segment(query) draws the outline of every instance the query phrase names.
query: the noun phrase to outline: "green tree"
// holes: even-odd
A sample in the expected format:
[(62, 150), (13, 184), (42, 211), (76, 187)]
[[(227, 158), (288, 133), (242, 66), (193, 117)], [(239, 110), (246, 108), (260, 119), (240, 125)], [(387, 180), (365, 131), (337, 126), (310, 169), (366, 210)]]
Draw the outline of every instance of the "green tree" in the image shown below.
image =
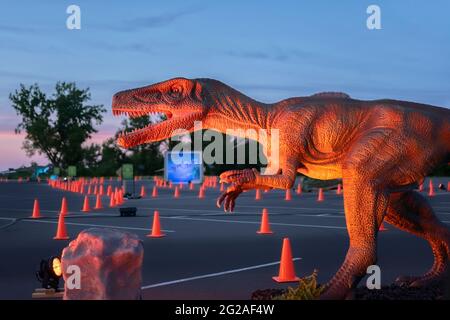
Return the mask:
[(82, 165), (86, 155), (91, 155), (95, 151), (93, 146), (87, 149), (83, 148), (83, 143), (89, 139), (93, 133), (97, 132), (94, 125), (99, 125), (103, 120), (103, 113), (107, 111), (100, 105), (93, 105), (87, 104), (91, 99), (89, 89), (78, 89), (74, 83), (58, 82), (55, 87), (55, 92), (49, 97), (35, 84), (26, 88), (22, 83), (19, 89), (9, 96), (13, 107), (18, 115), (22, 117), (22, 121), (14, 131), (18, 133), (25, 131), (26, 135), (23, 147), (29, 157), (36, 153), (44, 154), (54, 166), (65, 168), (69, 165)]
[[(127, 155), (129, 157), (129, 161), (134, 165), (136, 175), (145, 175), (154, 174), (156, 170), (163, 168), (163, 158), (159, 150), (160, 141), (155, 143), (151, 143), (139, 145), (135, 147), (128, 150)], [(134, 129), (142, 128), (152, 123), (150, 116), (147, 115), (143, 116), (129, 119), (125, 119), (122, 123), (123, 128), (119, 131), (125, 130), (126, 131), (130, 131)]]

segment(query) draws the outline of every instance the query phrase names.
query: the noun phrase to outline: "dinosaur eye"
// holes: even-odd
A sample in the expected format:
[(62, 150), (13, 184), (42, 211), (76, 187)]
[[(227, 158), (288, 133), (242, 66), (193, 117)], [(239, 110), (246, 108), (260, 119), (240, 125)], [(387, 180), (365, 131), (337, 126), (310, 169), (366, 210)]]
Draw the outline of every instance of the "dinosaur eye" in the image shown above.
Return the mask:
[(173, 97), (179, 97), (182, 93), (182, 87), (178, 86), (179, 85), (175, 85), (171, 87), (170, 91), (170, 95)]

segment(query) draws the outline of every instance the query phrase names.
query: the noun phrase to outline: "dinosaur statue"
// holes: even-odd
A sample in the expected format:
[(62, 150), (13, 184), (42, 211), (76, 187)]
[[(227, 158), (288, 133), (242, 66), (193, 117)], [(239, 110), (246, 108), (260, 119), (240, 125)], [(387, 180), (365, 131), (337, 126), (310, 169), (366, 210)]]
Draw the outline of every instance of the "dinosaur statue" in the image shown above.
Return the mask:
[(231, 186), (216, 201), (219, 208), (223, 203), (225, 211), (234, 209), (236, 197), (244, 190), (259, 188), (292, 189), (297, 173), (321, 180), (343, 178), (345, 219), (349, 236), (349, 248), (342, 266), (327, 284), (321, 299), (344, 299), (366, 273), (367, 267), (376, 263), (377, 233), (383, 219), (398, 228), (428, 240), (434, 256), (434, 262), (430, 270), (423, 276), (398, 278), (397, 282), (412, 286), (421, 286), (442, 281), (445, 274), (449, 271), (450, 233), (446, 226), (438, 220), (427, 200), (414, 189), (434, 167), (450, 162), (450, 110), (443, 108), (411, 102), (391, 100), (364, 101), (353, 99), (342, 93), (322, 93), (307, 97), (290, 98), (271, 104), (261, 103), (216, 80), (176, 78), (148, 86), (119, 92), (113, 96), (112, 109), (114, 115), (124, 114), (135, 117), (155, 112), (166, 114), (166, 120), (129, 133), (120, 134), (116, 143), (125, 148), (169, 138), (175, 129), (194, 130), (194, 121), (202, 121), (203, 128), (224, 132), (228, 129), (279, 129), (279, 164), (270, 163), (264, 175), (253, 169), (226, 171), (219, 178)]

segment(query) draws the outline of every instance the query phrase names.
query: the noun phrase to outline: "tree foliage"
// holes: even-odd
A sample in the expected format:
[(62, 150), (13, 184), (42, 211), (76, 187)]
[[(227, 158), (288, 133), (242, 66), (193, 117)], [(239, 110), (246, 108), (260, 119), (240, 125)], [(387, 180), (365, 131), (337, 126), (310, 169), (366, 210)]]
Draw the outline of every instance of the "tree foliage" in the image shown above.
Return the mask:
[(54, 166), (65, 168), (69, 165), (82, 165), (86, 158), (94, 159), (94, 154), (99, 152), (98, 147), (92, 146), (86, 148), (82, 145), (97, 131), (93, 125), (100, 125), (103, 119), (103, 113), (107, 110), (101, 105), (93, 105), (87, 104), (91, 98), (89, 89), (78, 89), (74, 83), (58, 82), (55, 87), (55, 92), (49, 97), (42, 91), (37, 84), (27, 87), (21, 84), (19, 89), (9, 96), (13, 107), (18, 115), (22, 117), (22, 121), (17, 125), (16, 134), (25, 131), (26, 135), (23, 147), (29, 157), (36, 153), (44, 154)]

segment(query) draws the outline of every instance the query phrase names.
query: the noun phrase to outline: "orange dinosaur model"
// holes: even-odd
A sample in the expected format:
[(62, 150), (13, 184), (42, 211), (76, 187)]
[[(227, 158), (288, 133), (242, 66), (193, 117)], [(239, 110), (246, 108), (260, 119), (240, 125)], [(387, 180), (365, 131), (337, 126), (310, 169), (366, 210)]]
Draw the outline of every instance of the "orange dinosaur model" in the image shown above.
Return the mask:
[(388, 100), (362, 101), (353, 99), (343, 93), (322, 93), (307, 97), (291, 98), (272, 104), (261, 103), (216, 80), (176, 78), (149, 86), (120, 92), (114, 95), (112, 108), (115, 115), (124, 114), (134, 117), (155, 112), (166, 114), (166, 120), (118, 137), (118, 144), (125, 148), (169, 138), (176, 129), (194, 130), (194, 121), (202, 121), (203, 128), (224, 132), (228, 129), (269, 129), (279, 129), (279, 163), (269, 163), (267, 174), (262, 174), (253, 169), (227, 171), (220, 176), (221, 180), (232, 184), (217, 201), (218, 206), (224, 205), (225, 210), (234, 210), (236, 197), (244, 190), (260, 188), (292, 189), (297, 172), (316, 179), (343, 179), (345, 217), (350, 240), (348, 252), (341, 267), (328, 283), (321, 299), (343, 299), (365, 274), (368, 266), (376, 263), (377, 233), (383, 220), (401, 229), (428, 240), (434, 255), (434, 264), (425, 275), (418, 277), (402, 277), (397, 280), (415, 287), (442, 280), (449, 267), (450, 245), (450, 232), (436, 217), (430, 205), (424, 197), (413, 189), (436, 166), (450, 161), (450, 110), (433, 106), (404, 101)]

